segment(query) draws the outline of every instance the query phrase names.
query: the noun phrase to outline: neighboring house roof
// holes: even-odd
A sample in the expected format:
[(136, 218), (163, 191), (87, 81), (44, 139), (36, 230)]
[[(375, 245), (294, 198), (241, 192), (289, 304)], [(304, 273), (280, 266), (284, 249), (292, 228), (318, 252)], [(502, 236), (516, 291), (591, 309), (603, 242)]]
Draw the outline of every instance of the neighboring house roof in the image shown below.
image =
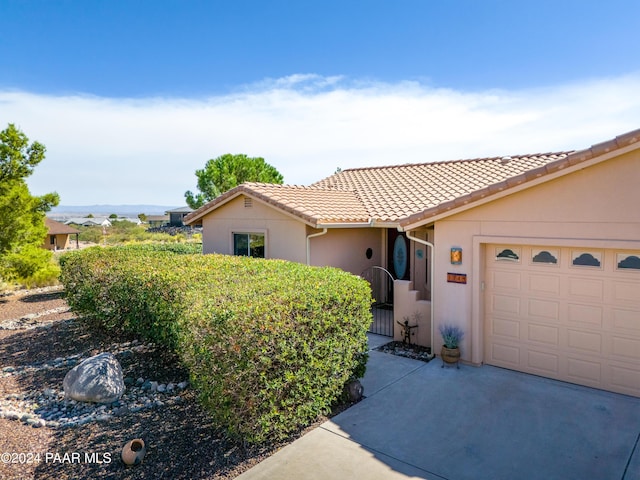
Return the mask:
[(45, 218), (45, 224), (48, 230), (48, 234), (51, 235), (74, 234), (80, 233), (80, 231), (74, 228), (64, 224), (65, 223), (58, 222), (49, 218)]
[(347, 169), (306, 187), (250, 183), (243, 184), (227, 192), (185, 217), (185, 223), (193, 223), (237, 196), (243, 194), (253, 197), (295, 216), (315, 227), (321, 227), (325, 224), (354, 224), (372, 220), (374, 225), (412, 225), (462, 205), (470, 205), (535, 180), (558, 173), (602, 155), (635, 145), (640, 148), (640, 130), (636, 130), (584, 150), (514, 156), (365, 168)]
[(86, 226), (112, 226), (111, 222), (105, 218), (96, 217), (94, 218), (72, 218), (64, 222), (66, 225), (72, 224)]
[(193, 209), (187, 206), (185, 206), (183, 207), (176, 208), (174, 209), (168, 210), (165, 212), (166, 214), (175, 213), (189, 213), (193, 211)]
[(125, 221), (136, 224), (137, 225), (141, 225), (143, 222), (137, 217), (119, 217), (112, 220), (117, 221)]

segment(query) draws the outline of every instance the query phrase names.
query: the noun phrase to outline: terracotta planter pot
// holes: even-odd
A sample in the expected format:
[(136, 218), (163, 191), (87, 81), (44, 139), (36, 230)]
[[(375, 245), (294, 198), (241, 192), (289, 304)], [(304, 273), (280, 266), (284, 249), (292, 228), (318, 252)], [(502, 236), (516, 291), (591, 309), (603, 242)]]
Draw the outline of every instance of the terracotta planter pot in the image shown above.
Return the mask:
[(460, 349), (457, 347), (452, 349), (445, 346), (443, 346), (441, 350), (441, 357), (444, 363), (451, 364), (455, 364), (457, 365), (460, 359)]
[(137, 465), (141, 463), (146, 453), (146, 449), (144, 441), (141, 439), (133, 439), (128, 442), (123, 448), (121, 455), (123, 462), (127, 465)]

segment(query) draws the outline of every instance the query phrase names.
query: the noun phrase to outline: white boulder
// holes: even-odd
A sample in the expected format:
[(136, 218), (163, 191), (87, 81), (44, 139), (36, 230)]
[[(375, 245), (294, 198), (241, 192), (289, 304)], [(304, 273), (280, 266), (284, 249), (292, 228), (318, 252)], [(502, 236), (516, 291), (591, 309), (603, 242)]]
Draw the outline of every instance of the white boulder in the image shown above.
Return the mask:
[(122, 369), (117, 359), (110, 353), (102, 353), (85, 360), (68, 372), (64, 378), (63, 385), (65, 396), (74, 400), (84, 402), (111, 403), (120, 399), (125, 389)]

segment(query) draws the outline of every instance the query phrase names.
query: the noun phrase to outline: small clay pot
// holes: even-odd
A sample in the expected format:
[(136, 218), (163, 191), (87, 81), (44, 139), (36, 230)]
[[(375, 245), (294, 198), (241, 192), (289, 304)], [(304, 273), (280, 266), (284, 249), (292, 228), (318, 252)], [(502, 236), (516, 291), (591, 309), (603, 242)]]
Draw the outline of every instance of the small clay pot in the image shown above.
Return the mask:
[(123, 462), (127, 465), (137, 465), (141, 463), (146, 453), (146, 449), (144, 441), (141, 439), (133, 439), (126, 443), (122, 450), (121, 457)]

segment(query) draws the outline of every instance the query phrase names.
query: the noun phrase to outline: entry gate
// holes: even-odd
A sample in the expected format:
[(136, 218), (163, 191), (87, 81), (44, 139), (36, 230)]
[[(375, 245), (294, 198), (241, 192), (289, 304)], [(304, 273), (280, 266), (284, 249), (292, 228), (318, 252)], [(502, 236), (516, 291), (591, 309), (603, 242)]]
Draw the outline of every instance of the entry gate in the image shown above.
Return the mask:
[(373, 320), (369, 330), (370, 333), (393, 337), (393, 285), (394, 279), (390, 272), (382, 267), (377, 266), (373, 266), (364, 271), (361, 276), (368, 281), (371, 287), (373, 299), (372, 310)]

